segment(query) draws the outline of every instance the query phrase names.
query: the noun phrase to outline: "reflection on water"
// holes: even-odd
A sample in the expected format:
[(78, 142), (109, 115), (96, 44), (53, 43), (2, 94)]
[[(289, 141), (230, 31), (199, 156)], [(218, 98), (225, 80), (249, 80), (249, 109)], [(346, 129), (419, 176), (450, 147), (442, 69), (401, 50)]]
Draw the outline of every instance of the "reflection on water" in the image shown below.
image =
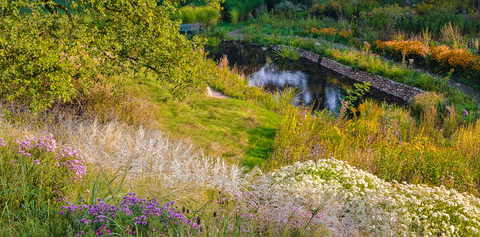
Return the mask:
[(317, 109), (321, 110), (326, 108), (332, 111), (339, 111), (341, 96), (346, 95), (345, 89), (350, 87), (338, 80), (329, 76), (320, 69), (317, 65), (305, 63), (288, 59), (280, 59), (270, 50), (265, 50), (260, 47), (238, 44), (229, 43), (214, 47), (207, 47), (206, 50), (210, 52), (208, 57), (218, 61), (225, 53), (229, 61), (230, 66), (237, 65), (249, 79), (251, 85), (264, 87), (268, 91), (273, 92), (286, 87), (294, 87), (300, 90), (301, 93), (296, 98), (298, 102), (313, 106)]

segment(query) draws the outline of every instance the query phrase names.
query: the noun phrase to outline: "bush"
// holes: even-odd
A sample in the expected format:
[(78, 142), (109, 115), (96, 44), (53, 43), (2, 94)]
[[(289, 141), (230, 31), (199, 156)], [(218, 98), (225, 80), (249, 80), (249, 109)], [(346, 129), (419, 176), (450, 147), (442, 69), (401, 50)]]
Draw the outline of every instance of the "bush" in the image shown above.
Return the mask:
[(265, 1), (263, 0), (226, 0), (224, 4), (225, 4), (225, 9), (228, 13), (229, 12), (234, 9), (238, 12), (240, 20), (244, 20), (249, 14), (253, 14), (252, 15), (256, 14), (255, 11), (256, 8), (260, 8), (264, 5)]
[(196, 15), (195, 10), (193, 7), (187, 6), (179, 9), (183, 25), (184, 24), (188, 24), (195, 23), (197, 19), (196, 20)]
[[(388, 182), (340, 160), (330, 158), (314, 161), (298, 162), (290, 166), (280, 168), (271, 173), (268, 178), (271, 184), (268, 188), (282, 193), (286, 192), (297, 197), (298, 202), (315, 199), (319, 200), (334, 199), (318, 212), (326, 217), (322, 212), (328, 210), (336, 210), (336, 214), (345, 217), (338, 221), (354, 223), (359, 225), (341, 225), (342, 234), (353, 236), (360, 233), (369, 236), (439, 236), (443, 235), (454, 236), (478, 236), (480, 227), (479, 223), (480, 205), (480, 200), (473, 196), (443, 187), (435, 187), (395, 182)], [(319, 222), (324, 222), (326, 218), (322, 218)]]
[(233, 9), (228, 13), (230, 13), (231, 21), (232, 26), (236, 26), (238, 23), (239, 14), (238, 10), (234, 9)]
[(294, 47), (290, 46), (283, 46), (282, 48), (278, 50), (274, 50), (274, 53), (279, 56), (285, 58), (289, 58), (294, 60), (298, 60), (300, 58), (300, 54)]
[(441, 105), (444, 101), (444, 97), (442, 94), (438, 94), (434, 92), (427, 92), (426, 94), (420, 95), (415, 96), (413, 100), (409, 103), (411, 103), (411, 107), (413, 114), (419, 115), (421, 114), (425, 114), (428, 109), (434, 108), (435, 110), (435, 114), (437, 114), (437, 110)]
[(213, 26), (216, 26), (218, 20), (220, 15), (217, 11), (213, 9), (214, 8), (209, 6), (205, 6), (203, 7), (196, 7), (195, 10), (196, 17), (196, 21), (200, 22), (205, 28)]
[(281, 12), (290, 13), (295, 11), (298, 10), (298, 7), (297, 7), (289, 1), (286, 0), (281, 3), (275, 6), (275, 11), (277, 12)]
[(216, 46), (220, 44), (221, 43), (221, 39), (217, 37), (212, 37), (210, 38), (209, 38), (206, 44), (209, 46)]

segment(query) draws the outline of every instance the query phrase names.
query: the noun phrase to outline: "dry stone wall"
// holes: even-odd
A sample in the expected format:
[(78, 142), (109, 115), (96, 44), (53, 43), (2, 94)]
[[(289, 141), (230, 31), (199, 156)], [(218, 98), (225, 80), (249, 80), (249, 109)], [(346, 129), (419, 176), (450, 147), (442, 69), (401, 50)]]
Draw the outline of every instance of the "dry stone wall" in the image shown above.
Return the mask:
[(356, 72), (352, 70), (352, 68), (343, 65), (333, 60), (328, 59), (324, 57), (321, 62), (320, 65), (324, 67), (337, 73), (342, 75), (348, 79), (362, 83), (366, 82), (371, 84), (373, 88), (385, 93), (396, 97), (404, 101), (408, 101), (417, 95), (425, 93), (425, 91), (387, 79), (377, 75), (371, 75), (367, 73), (363, 72)]
[[(363, 72), (357, 72), (346, 66), (333, 60), (323, 57), (320, 62), (320, 65), (332, 71), (337, 74), (342, 75), (342, 77), (361, 83), (366, 82), (370, 83), (372, 88), (384, 93), (395, 97), (403, 101), (407, 102), (412, 99), (416, 95), (425, 93), (425, 91), (387, 79), (377, 75), (371, 75), (367, 73)], [(304, 58), (315, 63), (319, 63), (320, 56), (312, 52), (298, 48), (296, 48), (302, 58)], [(289, 46), (278, 45), (280, 46), (274, 46), (273, 49), (278, 50), (282, 49), (284, 47), (291, 47)]]

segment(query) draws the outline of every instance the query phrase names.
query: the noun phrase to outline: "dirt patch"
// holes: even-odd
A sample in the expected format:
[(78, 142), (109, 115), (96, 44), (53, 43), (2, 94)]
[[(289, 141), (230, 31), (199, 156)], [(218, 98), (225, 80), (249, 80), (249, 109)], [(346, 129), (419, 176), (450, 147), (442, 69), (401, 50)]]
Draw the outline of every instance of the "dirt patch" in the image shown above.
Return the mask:
[(222, 99), (227, 99), (231, 97), (227, 96), (221, 92), (213, 89), (211, 87), (207, 87), (207, 95), (211, 97)]
[(234, 30), (227, 34), (229, 35), (229, 36), (233, 38), (233, 40), (237, 40), (238, 39), (243, 40), (243, 34), (241, 33), (242, 29), (246, 26), (241, 26), (243, 27), (240, 27)]

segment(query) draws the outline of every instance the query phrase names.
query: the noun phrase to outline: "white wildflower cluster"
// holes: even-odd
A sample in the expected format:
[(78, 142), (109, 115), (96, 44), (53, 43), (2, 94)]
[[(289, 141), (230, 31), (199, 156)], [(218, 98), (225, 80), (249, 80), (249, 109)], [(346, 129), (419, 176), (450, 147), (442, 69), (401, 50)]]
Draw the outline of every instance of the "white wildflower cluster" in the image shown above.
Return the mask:
[[(324, 200), (328, 196), (335, 201), (336, 209), (341, 208), (343, 214), (339, 218), (350, 218), (355, 223), (350, 226), (370, 236), (480, 236), (480, 225), (479, 221), (480, 213), (480, 199), (467, 194), (443, 187), (429, 187), (425, 185), (417, 185), (385, 181), (372, 174), (353, 168), (345, 162), (333, 159), (315, 161), (309, 161), (302, 163), (298, 162), (291, 166), (284, 167), (269, 175), (270, 183), (273, 190), (282, 190), (294, 195), (301, 200)], [(333, 233), (339, 233), (339, 229), (331, 229)], [(332, 223), (323, 223), (327, 226), (333, 227)]]

